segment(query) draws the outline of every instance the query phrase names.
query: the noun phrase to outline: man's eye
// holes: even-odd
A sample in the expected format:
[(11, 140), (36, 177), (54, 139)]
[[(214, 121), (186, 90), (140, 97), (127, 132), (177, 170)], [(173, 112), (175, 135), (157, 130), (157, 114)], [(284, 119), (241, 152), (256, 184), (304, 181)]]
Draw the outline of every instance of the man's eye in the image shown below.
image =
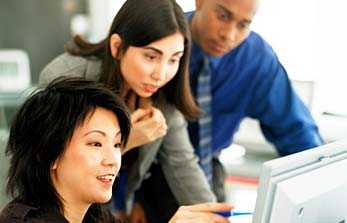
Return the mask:
[(220, 20), (224, 21), (228, 20), (228, 15), (225, 13), (219, 13), (219, 16), (218, 16)]
[(249, 26), (249, 24), (247, 23), (241, 23), (238, 25), (240, 29), (247, 29)]

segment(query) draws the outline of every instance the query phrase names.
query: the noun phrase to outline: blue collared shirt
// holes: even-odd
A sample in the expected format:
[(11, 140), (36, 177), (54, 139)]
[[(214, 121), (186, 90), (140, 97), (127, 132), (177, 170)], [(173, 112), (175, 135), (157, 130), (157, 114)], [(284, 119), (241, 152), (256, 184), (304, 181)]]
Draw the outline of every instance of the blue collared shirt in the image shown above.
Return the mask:
[[(194, 42), (192, 48), (190, 66), (190, 74), (192, 91), (195, 94), (197, 87), (197, 76), (202, 65), (203, 57), (208, 57), (210, 61), (210, 67), (212, 71), (211, 81), (212, 107), (212, 141), (213, 151), (217, 152), (230, 145), (242, 119), (246, 117), (250, 117), (259, 120), (261, 125), (261, 129), (267, 140), (273, 143), (277, 149), (280, 155), (285, 155), (290, 154), (314, 147), (322, 144), (322, 140), (319, 134), (318, 129), (309, 111), (295, 92), (288, 78), (287, 72), (281, 64), (272, 48), (261, 36), (252, 31), (249, 36), (245, 39), (243, 43), (222, 57), (209, 57)], [(198, 146), (198, 127), (196, 123), (189, 123), (189, 132), (191, 140), (195, 148)]]

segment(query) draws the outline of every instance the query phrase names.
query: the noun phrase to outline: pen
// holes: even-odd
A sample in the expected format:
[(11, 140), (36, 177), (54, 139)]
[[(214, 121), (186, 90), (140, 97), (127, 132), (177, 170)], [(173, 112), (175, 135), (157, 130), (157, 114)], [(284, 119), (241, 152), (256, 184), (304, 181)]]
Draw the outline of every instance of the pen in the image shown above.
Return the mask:
[(239, 212), (229, 211), (226, 211), (222, 212), (217, 212), (215, 213), (224, 217), (228, 218), (232, 216), (247, 215), (251, 215), (254, 213), (252, 212)]

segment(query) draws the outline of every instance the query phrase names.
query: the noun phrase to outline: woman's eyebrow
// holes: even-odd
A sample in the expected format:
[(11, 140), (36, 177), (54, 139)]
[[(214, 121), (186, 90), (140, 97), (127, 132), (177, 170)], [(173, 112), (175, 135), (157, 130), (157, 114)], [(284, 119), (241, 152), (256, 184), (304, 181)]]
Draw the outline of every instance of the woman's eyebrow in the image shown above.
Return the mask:
[(98, 133), (104, 136), (106, 136), (106, 133), (100, 130), (93, 130), (91, 131), (90, 131), (84, 134), (84, 136), (86, 136), (93, 133)]
[(152, 50), (156, 52), (161, 55), (164, 53), (161, 51), (161, 50), (151, 46), (147, 46), (143, 48), (146, 49)]
[[(90, 134), (95, 133), (102, 134), (100, 135), (106, 136), (107, 134), (101, 130), (92, 130), (88, 132), (83, 135), (86, 136)], [(120, 134), (121, 136), (121, 134), (120, 130), (118, 130), (115, 135), (114, 138), (118, 137)]]
[[(152, 50), (156, 52), (161, 55), (165, 54), (163, 52), (162, 50), (161, 52), (161, 50), (151, 46), (148, 46), (143, 48), (146, 49)], [(183, 52), (185, 51), (181, 50), (176, 52), (172, 55), (178, 55), (176, 54), (185, 53)]]

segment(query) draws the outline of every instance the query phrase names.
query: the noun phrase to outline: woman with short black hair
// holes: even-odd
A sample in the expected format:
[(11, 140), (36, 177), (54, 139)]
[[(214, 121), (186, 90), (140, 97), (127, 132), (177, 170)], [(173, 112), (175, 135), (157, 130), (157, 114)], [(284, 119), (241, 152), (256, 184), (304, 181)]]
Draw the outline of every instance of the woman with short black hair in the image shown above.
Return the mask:
[(0, 216), (0, 223), (14, 222), (115, 222), (111, 213), (102, 210), (99, 204), (109, 201), (112, 195), (112, 185), (121, 165), (121, 154), (130, 132), (130, 124), (129, 115), (123, 102), (111, 91), (104, 88), (102, 84), (77, 78), (64, 79), (60, 78), (51, 83), (44, 89), (33, 94), (21, 107), (17, 113), (11, 126), (6, 152), (10, 157), (10, 166), (8, 176), (7, 191), (15, 199), (4, 208)]

